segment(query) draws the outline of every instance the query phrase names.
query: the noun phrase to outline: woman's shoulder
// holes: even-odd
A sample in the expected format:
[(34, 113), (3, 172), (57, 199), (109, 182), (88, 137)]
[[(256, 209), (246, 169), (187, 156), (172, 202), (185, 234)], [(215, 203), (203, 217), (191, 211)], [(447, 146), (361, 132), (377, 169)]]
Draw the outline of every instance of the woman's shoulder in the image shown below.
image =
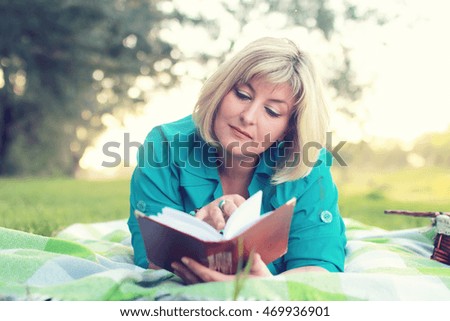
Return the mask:
[(297, 199), (314, 185), (318, 183), (323, 186), (334, 185), (331, 173), (332, 159), (332, 154), (327, 150), (324, 147), (320, 152), (317, 160), (307, 175), (301, 178), (289, 181), (276, 185), (276, 195), (280, 204), (289, 200), (293, 196), (297, 196)]
[(313, 164), (309, 173), (303, 177), (298, 179), (286, 182), (286, 186), (294, 186), (306, 184), (309, 184), (329, 174), (330, 172), (333, 161), (333, 157), (331, 153), (326, 148), (322, 148), (319, 152), (316, 162)]

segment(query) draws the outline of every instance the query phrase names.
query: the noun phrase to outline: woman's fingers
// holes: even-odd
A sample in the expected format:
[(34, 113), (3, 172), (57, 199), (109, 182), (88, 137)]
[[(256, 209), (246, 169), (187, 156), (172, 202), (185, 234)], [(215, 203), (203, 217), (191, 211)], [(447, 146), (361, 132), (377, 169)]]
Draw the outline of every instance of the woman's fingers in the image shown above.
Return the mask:
[(183, 256), (182, 261), (186, 268), (192, 273), (199, 279), (204, 282), (212, 282), (225, 281), (233, 279), (235, 277), (232, 275), (227, 275), (211, 269), (207, 267), (192, 259)]
[(232, 200), (224, 200), (224, 201), (223, 205), (218, 209), (220, 209), (225, 220), (226, 222), (228, 219), (234, 212), (237, 209), (238, 205)]
[(253, 253), (252, 256), (252, 265), (250, 269), (250, 274), (254, 276), (258, 276), (263, 277), (272, 276), (271, 272), (263, 261), (259, 253)]
[(226, 222), (229, 218), (241, 204), (245, 202), (245, 198), (238, 194), (229, 194), (231, 195), (226, 195), (219, 199), (218, 207), (220, 207)]
[(234, 204), (238, 207), (243, 203), (247, 200), (246, 199), (240, 195), (238, 194), (234, 194), (232, 195)]
[(212, 226), (217, 230), (221, 230), (225, 227), (226, 222), (229, 218), (242, 203), (245, 202), (245, 198), (238, 194), (231, 194), (220, 197), (207, 205), (203, 207), (196, 213), (196, 217), (204, 221)]
[(221, 230), (224, 228), (225, 224), (225, 218), (221, 210), (216, 206), (205, 206), (196, 213), (196, 217), (204, 221), (212, 226), (217, 230)]
[(149, 266), (147, 267), (150, 269), (159, 270), (162, 268), (156, 265), (151, 262), (149, 262)]
[(173, 269), (175, 274), (181, 278), (187, 284), (194, 284), (202, 282), (204, 282), (199, 278), (183, 264), (178, 262), (173, 262), (171, 265), (172, 269)]

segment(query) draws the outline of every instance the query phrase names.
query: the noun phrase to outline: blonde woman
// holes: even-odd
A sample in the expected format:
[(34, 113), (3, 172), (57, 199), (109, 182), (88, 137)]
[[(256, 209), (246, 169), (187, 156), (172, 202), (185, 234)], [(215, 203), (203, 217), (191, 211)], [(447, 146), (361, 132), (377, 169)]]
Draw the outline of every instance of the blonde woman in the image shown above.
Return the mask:
[[(287, 254), (267, 265), (255, 254), (250, 274), (254, 276), (267, 277), (283, 273), (311, 271), (343, 272), (346, 245), (345, 228), (338, 207), (338, 193), (330, 172), (331, 157), (324, 147), (328, 121), (327, 109), (320, 80), (309, 57), (290, 40), (274, 38), (262, 38), (251, 43), (226, 62), (205, 82), (192, 115), (177, 121), (154, 128), (147, 137), (138, 154), (139, 163), (134, 172), (131, 183), (129, 228), (131, 232), (136, 264), (143, 267), (153, 267), (147, 260), (142, 239), (134, 213), (135, 208), (149, 215), (158, 214), (165, 205), (191, 214), (220, 230), (238, 206), (257, 191), (263, 190), (262, 214), (275, 209), (296, 196), (297, 202), (291, 226)], [(233, 279), (234, 275), (225, 275), (210, 269), (189, 258), (183, 258), (182, 262), (173, 262), (173, 271), (188, 284)]]

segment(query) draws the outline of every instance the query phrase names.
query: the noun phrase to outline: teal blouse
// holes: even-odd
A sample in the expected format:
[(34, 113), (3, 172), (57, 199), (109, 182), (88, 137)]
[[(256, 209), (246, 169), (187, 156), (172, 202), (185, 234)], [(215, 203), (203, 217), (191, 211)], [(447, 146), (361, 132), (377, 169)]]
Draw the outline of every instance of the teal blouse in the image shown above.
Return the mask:
[[(223, 195), (214, 149), (200, 138), (193, 122), (192, 117), (188, 116), (178, 121), (155, 127), (148, 135), (138, 154), (138, 164), (131, 179), (129, 228), (131, 233), (135, 264), (147, 268), (148, 263), (142, 237), (134, 213), (136, 209), (148, 215), (160, 213), (163, 207), (168, 206), (188, 213), (204, 206)], [(284, 204), (293, 197), (297, 197), (297, 203), (292, 220), (287, 253), (267, 266), (274, 275), (291, 269), (304, 266), (319, 266), (333, 272), (343, 271), (344, 265), (346, 240), (345, 227), (338, 208), (338, 192), (330, 172), (331, 154), (323, 149), (315, 166), (307, 177), (277, 185), (269, 184), (279, 150), (275, 148), (269, 148), (262, 156), (254, 172), (248, 191), (250, 196), (262, 189), (263, 198), (261, 213), (266, 213)]]

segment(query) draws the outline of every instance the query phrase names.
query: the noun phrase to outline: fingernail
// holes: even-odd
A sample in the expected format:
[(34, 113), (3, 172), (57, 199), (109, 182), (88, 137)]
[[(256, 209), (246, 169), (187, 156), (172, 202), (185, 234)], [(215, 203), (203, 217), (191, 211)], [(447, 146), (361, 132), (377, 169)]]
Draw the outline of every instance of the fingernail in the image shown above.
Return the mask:
[(185, 257), (184, 257), (180, 260), (186, 265), (190, 264), (189, 263), (189, 259)]

